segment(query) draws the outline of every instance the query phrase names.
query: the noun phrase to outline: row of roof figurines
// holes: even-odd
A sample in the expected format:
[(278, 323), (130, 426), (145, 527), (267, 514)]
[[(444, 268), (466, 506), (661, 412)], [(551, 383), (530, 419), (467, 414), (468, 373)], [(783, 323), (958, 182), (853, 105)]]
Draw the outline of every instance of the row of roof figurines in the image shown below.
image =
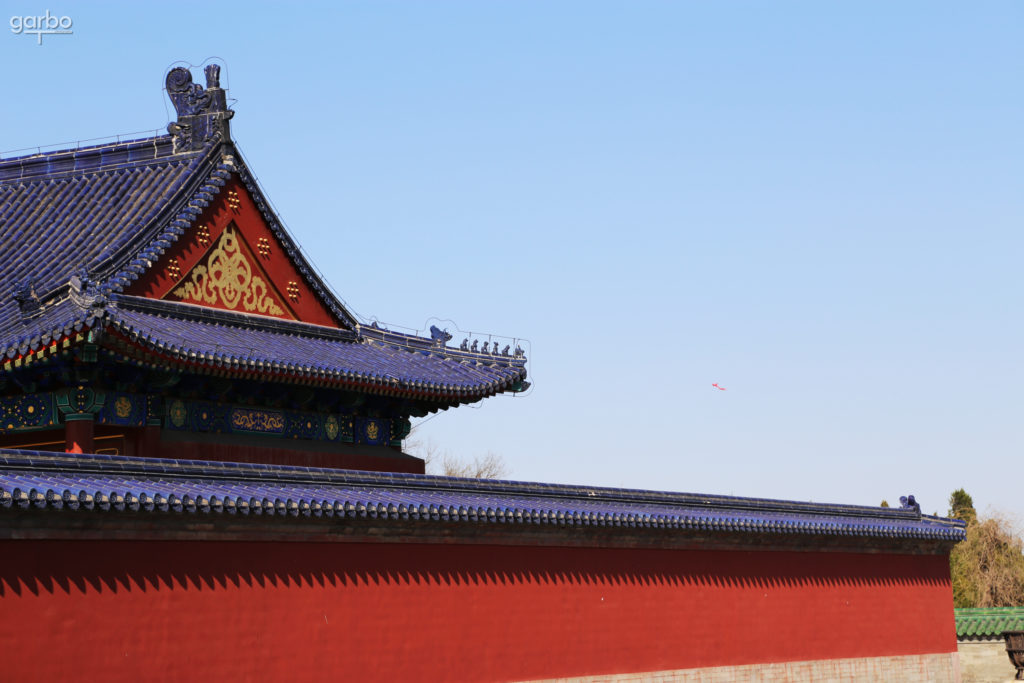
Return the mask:
[[(474, 339), (471, 346), (468, 337), (461, 342), (459, 349), (464, 351), (494, 355), (498, 355), (506, 357), (510, 356), (510, 351), (511, 345), (506, 345), (499, 353), (499, 343), (495, 341), (492, 350), (489, 350), (490, 342), (484, 342), (481, 350), (479, 346), (479, 340)], [(446, 330), (442, 330), (432, 324), (430, 328), (431, 337), (438, 346), (444, 346), (453, 336)], [(525, 354), (523, 349), (517, 344), (512, 356), (515, 358), (523, 358)]]

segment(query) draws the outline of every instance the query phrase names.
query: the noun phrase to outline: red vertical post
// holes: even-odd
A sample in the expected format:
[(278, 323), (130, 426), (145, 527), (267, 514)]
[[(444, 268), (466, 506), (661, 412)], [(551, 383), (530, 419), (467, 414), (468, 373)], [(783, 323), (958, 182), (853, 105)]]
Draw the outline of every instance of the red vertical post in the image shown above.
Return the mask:
[(65, 416), (65, 452), (74, 453), (94, 453), (94, 416), (90, 413), (73, 413)]
[(148, 424), (140, 430), (138, 438), (136, 442), (136, 451), (135, 455), (139, 457), (158, 457), (159, 453), (160, 433), (161, 428), (159, 424)]

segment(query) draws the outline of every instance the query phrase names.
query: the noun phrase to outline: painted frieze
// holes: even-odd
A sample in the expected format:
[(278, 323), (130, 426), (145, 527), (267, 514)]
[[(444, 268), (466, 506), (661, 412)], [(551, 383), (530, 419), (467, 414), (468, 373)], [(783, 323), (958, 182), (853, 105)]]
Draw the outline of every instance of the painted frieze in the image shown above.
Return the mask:
[[(165, 428), (176, 431), (188, 431), (212, 433), (252, 434), (278, 438), (329, 441), (351, 443), (355, 440), (353, 430), (353, 417), (343, 415), (244, 407), (205, 401), (189, 401), (181, 399), (173, 399), (166, 402), (166, 413)], [(388, 443), (387, 437), (390, 433), (389, 420), (376, 419), (377, 438), (373, 442), (363, 439), (360, 443)]]
[(48, 429), (60, 423), (52, 393), (28, 394), (11, 397), (0, 398), (0, 424), (4, 433)]

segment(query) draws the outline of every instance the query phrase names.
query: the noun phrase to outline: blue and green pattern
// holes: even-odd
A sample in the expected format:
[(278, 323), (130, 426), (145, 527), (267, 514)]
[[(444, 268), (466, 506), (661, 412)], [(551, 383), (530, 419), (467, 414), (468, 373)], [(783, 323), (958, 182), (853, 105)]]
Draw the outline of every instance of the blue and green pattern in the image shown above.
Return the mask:
[(28, 394), (12, 397), (0, 398), (0, 433), (42, 430), (51, 428), (60, 423), (52, 394), (43, 393), (41, 394)]
[[(170, 430), (212, 433), (253, 434), (264, 436), (291, 439), (314, 440), (353, 443), (354, 438), (352, 417), (345, 415), (258, 408), (205, 401), (192, 401), (181, 399), (164, 400), (165, 412), (164, 427)], [(387, 443), (391, 433), (390, 420), (375, 418), (377, 439), (373, 441), (364, 440), (360, 443)]]

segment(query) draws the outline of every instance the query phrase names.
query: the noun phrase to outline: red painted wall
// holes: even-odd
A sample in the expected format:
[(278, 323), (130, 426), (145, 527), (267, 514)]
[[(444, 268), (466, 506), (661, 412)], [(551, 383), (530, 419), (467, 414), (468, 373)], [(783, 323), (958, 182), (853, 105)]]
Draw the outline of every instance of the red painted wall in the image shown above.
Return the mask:
[(156, 457), (171, 459), (186, 459), (270, 464), (305, 467), (332, 468), (384, 472), (397, 472), (419, 474), (425, 473), (425, 461), (419, 458), (403, 454), (398, 450), (386, 446), (372, 447), (381, 451), (380, 455), (345, 452), (345, 445), (339, 446), (338, 452), (318, 452), (284, 448), (254, 447), (241, 445), (172, 441), (160, 442)]
[(472, 681), (503, 680), (828, 658), (954, 652), (956, 645), (946, 556), (548, 548), (487, 546), (326, 543), (7, 541), (0, 543), (0, 641), (3, 645), (3, 678), (13, 681), (73, 677), (132, 680), (331, 680)]

